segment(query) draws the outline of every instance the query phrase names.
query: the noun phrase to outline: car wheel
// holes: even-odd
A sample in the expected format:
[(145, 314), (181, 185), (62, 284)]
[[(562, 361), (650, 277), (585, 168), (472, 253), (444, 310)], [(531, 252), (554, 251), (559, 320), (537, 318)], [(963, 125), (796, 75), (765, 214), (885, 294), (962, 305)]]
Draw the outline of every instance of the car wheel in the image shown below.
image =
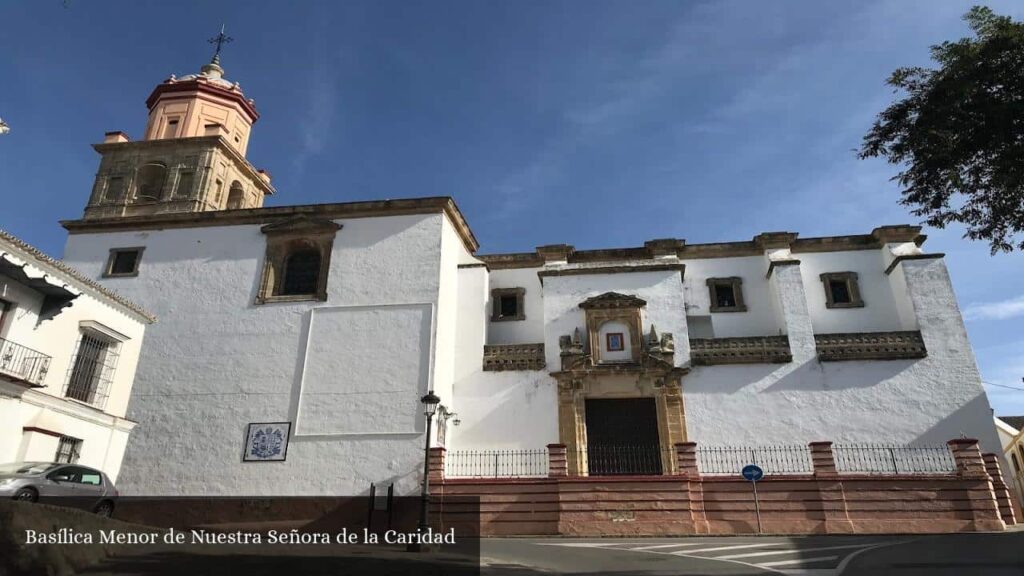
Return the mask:
[(95, 513), (100, 516), (108, 518), (112, 516), (113, 508), (113, 503), (108, 500), (106, 500), (99, 503), (95, 509)]
[(15, 500), (31, 502), (36, 502), (38, 498), (38, 493), (34, 489), (30, 488), (21, 488), (14, 494), (13, 499)]

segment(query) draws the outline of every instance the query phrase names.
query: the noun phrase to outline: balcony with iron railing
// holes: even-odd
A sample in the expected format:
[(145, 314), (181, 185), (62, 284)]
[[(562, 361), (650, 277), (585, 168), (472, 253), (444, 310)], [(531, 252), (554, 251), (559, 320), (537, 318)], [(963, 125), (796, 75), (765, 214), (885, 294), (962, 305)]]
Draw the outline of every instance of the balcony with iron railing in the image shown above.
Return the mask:
[(48, 370), (52, 358), (48, 355), (6, 339), (0, 337), (0, 376), (36, 387), (41, 387)]

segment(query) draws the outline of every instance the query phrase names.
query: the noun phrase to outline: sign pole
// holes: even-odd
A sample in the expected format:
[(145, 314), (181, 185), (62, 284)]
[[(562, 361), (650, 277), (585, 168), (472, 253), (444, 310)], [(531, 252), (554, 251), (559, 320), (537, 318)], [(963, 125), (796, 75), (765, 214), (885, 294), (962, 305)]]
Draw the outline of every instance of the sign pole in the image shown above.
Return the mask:
[(761, 517), (759, 507), (759, 501), (756, 487), (757, 481), (752, 481), (753, 492), (757, 522), (758, 530), (758, 534), (762, 534), (762, 528)]
[(759, 505), (759, 500), (756, 487), (757, 482), (763, 478), (764, 474), (763, 470), (755, 464), (750, 464), (743, 467), (741, 474), (744, 479), (751, 482), (752, 486), (758, 530), (758, 534), (762, 534), (762, 524)]

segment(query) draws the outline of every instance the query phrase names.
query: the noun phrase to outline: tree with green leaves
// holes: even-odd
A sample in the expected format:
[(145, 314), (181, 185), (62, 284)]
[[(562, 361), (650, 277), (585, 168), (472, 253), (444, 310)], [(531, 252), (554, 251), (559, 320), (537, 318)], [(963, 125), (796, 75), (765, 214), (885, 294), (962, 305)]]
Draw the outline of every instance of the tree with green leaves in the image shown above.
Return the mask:
[(1024, 250), (1024, 122), (1024, 24), (996, 14), (986, 7), (975, 6), (963, 17), (975, 35), (931, 47), (931, 55), (939, 68), (908, 67), (895, 70), (887, 82), (905, 95), (881, 113), (863, 140), (859, 158), (882, 157), (903, 168), (893, 179), (902, 186), (902, 203), (929, 225), (942, 229), (951, 222), (965, 225), (967, 238), (989, 241), (992, 253)]

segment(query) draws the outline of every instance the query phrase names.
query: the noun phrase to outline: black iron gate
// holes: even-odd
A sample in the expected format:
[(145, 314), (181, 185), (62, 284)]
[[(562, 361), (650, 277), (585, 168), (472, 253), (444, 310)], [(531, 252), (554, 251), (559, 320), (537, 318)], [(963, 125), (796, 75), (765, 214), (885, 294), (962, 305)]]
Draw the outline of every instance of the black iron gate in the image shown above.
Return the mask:
[(586, 399), (587, 450), (588, 472), (590, 476), (622, 475), (659, 475), (663, 472), (659, 443), (655, 398), (630, 398), (626, 399)]

